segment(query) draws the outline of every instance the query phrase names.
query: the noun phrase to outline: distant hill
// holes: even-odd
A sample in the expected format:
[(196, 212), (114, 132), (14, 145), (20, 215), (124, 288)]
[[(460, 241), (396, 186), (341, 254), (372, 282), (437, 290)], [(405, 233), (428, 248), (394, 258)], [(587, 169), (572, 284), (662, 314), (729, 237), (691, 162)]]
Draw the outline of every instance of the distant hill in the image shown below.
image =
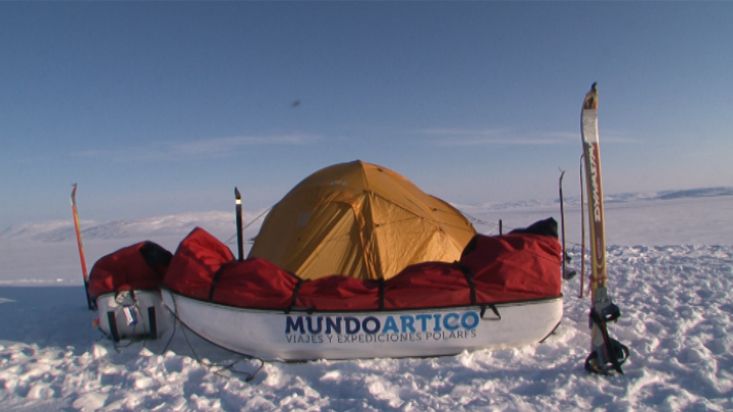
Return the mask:
[[(81, 222), (84, 239), (128, 239), (142, 240), (152, 237), (171, 236), (181, 238), (196, 226), (200, 226), (211, 232), (228, 240), (235, 232), (234, 218), (233, 213), (222, 211), (184, 213), (141, 218), (98, 222), (90, 220)], [(0, 239), (25, 239), (44, 242), (60, 242), (74, 239), (73, 225), (70, 219), (61, 221), (52, 221), (12, 225), (0, 231)], [(625, 193), (606, 195), (606, 202), (610, 205), (642, 201), (645, 202), (729, 196), (733, 196), (733, 187), (712, 187), (682, 190), (669, 190), (654, 192)], [(453, 204), (468, 216), (494, 211), (529, 210), (556, 206), (560, 199), (544, 200), (533, 200), (506, 202), (493, 202), (476, 205), (467, 205)], [(246, 232), (248, 237), (255, 236), (262, 222), (260, 217)], [(245, 222), (251, 222), (262, 214), (263, 210), (245, 214)], [(572, 197), (564, 199), (567, 205), (579, 205), (579, 198)], [(486, 223), (476, 217), (476, 224)]]
[(658, 193), (658, 198), (664, 200), (670, 199), (689, 198), (715, 197), (722, 196), (733, 196), (733, 187), (712, 187), (710, 188), (706, 188), (670, 191), (663, 191)]
[[(233, 213), (218, 211), (204, 212), (186, 213), (149, 217), (137, 219), (116, 220), (103, 222), (87, 221), (81, 221), (82, 235), (85, 240), (100, 239), (132, 239), (143, 240), (152, 237), (177, 236), (181, 238), (198, 225), (215, 234), (224, 234), (228, 235), (235, 232), (234, 218)], [(73, 224), (69, 218), (69, 221), (55, 221), (14, 225), (0, 231), (0, 239), (27, 239), (44, 242), (58, 242), (70, 240), (75, 238)]]
[[(706, 198), (710, 197), (733, 196), (733, 187), (711, 187), (709, 188), (704, 188), (677, 190), (669, 190), (650, 192), (631, 192), (608, 194), (605, 195), (605, 203), (610, 204), (614, 204), (627, 203), (639, 201), (658, 201), (682, 199)], [(535, 209), (549, 207), (555, 207), (559, 202), (559, 198), (549, 200), (526, 200), (506, 202), (488, 202), (476, 205), (458, 204), (453, 204), (456, 208), (470, 213), (482, 211), (494, 211)], [(564, 200), (567, 205), (578, 205), (580, 202), (580, 198), (576, 196), (566, 196)]]
[(677, 190), (669, 190), (654, 192), (622, 193), (610, 195), (606, 195), (606, 202), (611, 203), (616, 203), (643, 200), (653, 201), (654, 200), (669, 200), (691, 198), (701, 198), (727, 196), (733, 196), (733, 187), (712, 187), (708, 188), (704, 188)]

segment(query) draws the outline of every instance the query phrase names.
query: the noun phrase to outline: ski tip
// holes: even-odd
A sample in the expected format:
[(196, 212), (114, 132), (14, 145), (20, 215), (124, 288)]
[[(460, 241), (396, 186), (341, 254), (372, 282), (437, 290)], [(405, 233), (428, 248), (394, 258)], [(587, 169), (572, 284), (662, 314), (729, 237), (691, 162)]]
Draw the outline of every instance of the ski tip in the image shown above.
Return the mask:
[(73, 183), (72, 185), (72, 189), (71, 194), (72, 199), (74, 199), (76, 195), (77, 187), (77, 183)]
[(234, 191), (235, 195), (235, 199), (240, 200), (241, 200), (241, 195), (237, 187), (235, 185)]
[(587, 92), (583, 103), (583, 110), (598, 110), (598, 99), (597, 82), (594, 82), (591, 87), (590, 91)]

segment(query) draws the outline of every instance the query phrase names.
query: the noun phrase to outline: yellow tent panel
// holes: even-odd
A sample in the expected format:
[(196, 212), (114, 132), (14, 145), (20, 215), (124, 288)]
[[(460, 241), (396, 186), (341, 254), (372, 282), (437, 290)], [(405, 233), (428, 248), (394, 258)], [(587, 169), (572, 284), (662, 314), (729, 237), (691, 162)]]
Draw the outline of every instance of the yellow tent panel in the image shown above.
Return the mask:
[(342, 274), (363, 279), (389, 279), (410, 264), (428, 261), (442, 261), (451, 262), (459, 259), (462, 250), (475, 233), (473, 226), (459, 211), (447, 203), (423, 192), (404, 177), (384, 167), (358, 160), (330, 166), (316, 172), (299, 183), (273, 208), (266, 218), (250, 252), (250, 256), (264, 258), (306, 279), (314, 279), (334, 274)]

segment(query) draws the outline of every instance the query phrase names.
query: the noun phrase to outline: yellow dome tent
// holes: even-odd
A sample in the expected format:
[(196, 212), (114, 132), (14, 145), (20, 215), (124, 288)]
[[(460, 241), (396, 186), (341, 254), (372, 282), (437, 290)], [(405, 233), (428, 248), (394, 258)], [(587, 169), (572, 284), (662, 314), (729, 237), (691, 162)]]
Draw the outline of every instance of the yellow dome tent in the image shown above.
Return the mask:
[(358, 160), (329, 166), (316, 172), (299, 183), (266, 216), (249, 256), (264, 258), (305, 279), (314, 279), (335, 274), (341, 274), (362, 279), (389, 279), (411, 264), (428, 261), (440, 261), (451, 262), (459, 259), (463, 249), (476, 232), (473, 226), (459, 211), (447, 203), (423, 192), (404, 177), (384, 167)]

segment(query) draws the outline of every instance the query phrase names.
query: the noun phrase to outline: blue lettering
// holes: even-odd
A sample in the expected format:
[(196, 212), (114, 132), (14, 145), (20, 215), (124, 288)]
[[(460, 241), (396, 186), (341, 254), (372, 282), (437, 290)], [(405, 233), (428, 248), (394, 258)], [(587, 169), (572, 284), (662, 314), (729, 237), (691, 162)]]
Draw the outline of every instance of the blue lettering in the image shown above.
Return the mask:
[(291, 316), (287, 316), (286, 321), (286, 329), (285, 333), (287, 334), (293, 331), (300, 332), (298, 333), (305, 334), (303, 322), (303, 318), (300, 316), (298, 316), (295, 321)]
[[(453, 331), (459, 328), (458, 323), (459, 315), (455, 313), (447, 313), (443, 319), (443, 325), (446, 330)], [(451, 322), (451, 320), (453, 320), (456, 322)]]
[(416, 319), (420, 321), (420, 326), (422, 327), (419, 329), (423, 332), (427, 332), (427, 322), (431, 319), (431, 315), (427, 314), (418, 314), (417, 316), (416, 314)]
[[(362, 323), (362, 328), (365, 332), (370, 334), (374, 334), (378, 332), (381, 326), (380, 322), (379, 321), (376, 317), (370, 316), (364, 319)], [(373, 325), (374, 326), (370, 327), (369, 326), (370, 321)]]
[(405, 333), (410, 332), (408, 333), (413, 333), (415, 332), (414, 325), (414, 319), (412, 316), (406, 315), (401, 315), (400, 318), (402, 326), (402, 332)]
[(331, 317), (327, 317), (326, 320), (326, 329), (325, 333), (328, 334), (334, 333), (341, 334), (341, 317), (337, 317), (333, 318)]
[(442, 330), (455, 331), (459, 329), (470, 330), (476, 329), (480, 323), (480, 316), (476, 311), (457, 312), (408, 315), (399, 315), (399, 325), (395, 316), (386, 316), (383, 325), (380, 319), (374, 316), (369, 316), (362, 318), (354, 316), (339, 317), (319, 316), (286, 316), (285, 334), (295, 333), (316, 335), (322, 333), (329, 334), (344, 334), (352, 335), (362, 332), (369, 334), (390, 334), (428, 332), (440, 333)]
[(360, 324), (358, 319), (354, 317), (346, 317), (344, 318), (345, 324), (345, 332), (348, 334), (355, 334), (359, 332), (360, 328)]
[(389, 315), (391, 316), (387, 316), (385, 324), (382, 333), (398, 333), (399, 331), (395, 320), (393, 316)]
[(316, 318), (316, 327), (313, 326), (313, 318), (315, 317), (309, 316), (306, 321), (307, 325), (308, 332), (312, 334), (317, 334), (321, 333), (323, 320), (322, 316), (318, 316), (314, 318)]
[(439, 313), (433, 314), (434, 320), (435, 318), (434, 327), (433, 331), (437, 333), (442, 331), (441, 326), (440, 328), (441, 314)]
[(474, 311), (468, 311), (470, 312), (465, 312), (461, 318), (461, 324), (466, 330), (470, 330), (475, 329), (478, 325), (480, 321), (478, 313)]

